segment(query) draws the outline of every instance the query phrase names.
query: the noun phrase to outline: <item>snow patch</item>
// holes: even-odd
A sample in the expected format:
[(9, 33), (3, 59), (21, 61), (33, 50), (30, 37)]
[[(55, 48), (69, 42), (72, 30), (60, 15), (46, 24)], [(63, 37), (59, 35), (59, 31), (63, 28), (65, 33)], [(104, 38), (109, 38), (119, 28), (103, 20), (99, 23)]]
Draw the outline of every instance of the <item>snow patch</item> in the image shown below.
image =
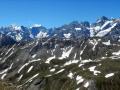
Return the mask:
[(78, 67), (80, 67), (84, 65), (85, 64), (79, 64)]
[(95, 33), (93, 28), (88, 28), (90, 31), (90, 37), (93, 37)]
[(32, 66), (28, 69), (27, 73), (29, 73), (33, 68), (33, 66)]
[(78, 63), (80, 61), (78, 60), (71, 60), (67, 62), (63, 65), (66, 66), (72, 64)]
[(70, 54), (73, 49), (73, 47), (70, 47), (72, 48), (67, 51), (65, 51), (67, 50), (63, 51), (61, 58), (60, 56), (59, 59), (63, 59), (69, 57)]
[(54, 72), (55, 70), (55, 68), (54, 68), (50, 70), (50, 72)]
[(78, 54), (75, 53), (74, 57), (74, 61), (76, 59), (76, 55)]
[(20, 73), (24, 67), (28, 65), (30, 63), (25, 63), (18, 71), (18, 73)]
[(31, 58), (35, 58), (37, 55), (37, 54), (35, 54), (31, 56), (33, 57)]
[(98, 43), (95, 39), (94, 42), (95, 40), (94, 45), (92, 49), (94, 51)]
[(76, 78), (77, 84), (81, 83), (85, 80), (82, 78), (83, 77), (78, 75)]
[(16, 45), (14, 45), (9, 49), (8, 50), (5, 55), (6, 55), (12, 50), (14, 50), (14, 46)]
[(55, 55), (53, 56), (48, 58), (45, 63), (51, 63), (49, 62), (53, 59), (55, 59)]
[(86, 88), (89, 86), (89, 82), (86, 82), (84, 85), (85, 89)]
[(28, 66), (30, 63), (37, 62), (41, 60), (42, 59), (39, 59), (30, 61), (29, 62), (24, 64), (18, 71), (18, 73), (20, 73), (24, 67)]
[(106, 78), (108, 78), (114, 76), (114, 73), (108, 73), (110, 74), (106, 74), (105, 77)]
[(29, 62), (29, 63), (36, 62), (40, 61), (42, 59), (38, 59), (30, 61)]
[(13, 64), (13, 63), (10, 65), (11, 66), (1, 72), (0, 73), (0, 74), (4, 74), (5, 73), (12, 68)]
[(97, 74), (102, 72), (95, 70), (96, 66), (91, 66), (93, 67), (89, 67), (89, 70), (95, 74), (93, 75), (97, 75)]
[(82, 55), (84, 51), (87, 46), (86, 44), (83, 49), (83, 50), (80, 51), (80, 60), (82, 60), (81, 54)]
[(47, 32), (43, 32), (41, 31), (37, 34), (36, 38), (43, 38), (48, 37)]
[(30, 36), (29, 34), (30, 38), (34, 38), (34, 37), (31, 33)]
[(2, 75), (1, 78), (3, 80), (7, 74), (6, 73)]
[(73, 77), (73, 73), (71, 72), (67, 75), (71, 80)]
[(90, 59), (88, 60), (82, 60), (81, 63), (86, 64), (84, 63), (92, 62), (92, 60)]
[(23, 37), (19, 34), (21, 33), (17, 34), (16, 35), (15, 37), (17, 41), (18, 41), (22, 40)]
[(83, 49), (82, 51), (81, 49), (80, 55), (82, 55), (84, 51), (87, 46), (86, 44)]
[(18, 79), (16, 80), (19, 81), (22, 79), (23, 75), (20, 75)]
[(101, 27), (99, 26), (95, 26), (97, 27), (93, 27), (95, 31), (99, 31)]
[(15, 52), (12, 51), (8, 56), (3, 59), (2, 63), (3, 63)]
[(64, 34), (64, 37), (68, 39), (70, 38), (71, 34), (69, 32), (68, 34)]
[(75, 28), (76, 31), (83, 30), (80, 28)]
[(117, 56), (120, 55), (120, 50), (117, 52), (113, 52), (112, 54)]
[(54, 74), (58, 74), (64, 71), (64, 69), (62, 69), (57, 72)]
[(78, 87), (76, 90), (80, 90)]
[(40, 74), (38, 73), (36, 74), (27, 81), (26, 80), (26, 84), (28, 82), (30, 82)]
[(101, 42), (105, 45), (110, 45), (111, 44), (109, 39), (107, 42)]

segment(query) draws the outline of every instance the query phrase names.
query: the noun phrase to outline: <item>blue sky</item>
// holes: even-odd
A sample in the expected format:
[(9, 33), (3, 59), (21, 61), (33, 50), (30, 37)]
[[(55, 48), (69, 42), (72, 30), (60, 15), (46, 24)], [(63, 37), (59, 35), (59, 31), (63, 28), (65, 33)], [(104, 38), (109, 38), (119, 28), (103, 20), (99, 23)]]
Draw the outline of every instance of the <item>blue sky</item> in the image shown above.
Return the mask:
[(97, 18), (101, 16), (105, 16), (117, 18), (120, 16), (120, 0), (0, 0), (0, 26), (2, 26), (12, 24), (24, 25), (28, 26), (36, 23), (41, 24), (47, 27), (51, 27), (58, 26), (68, 23), (75, 20), (82, 21), (86, 21), (94, 22)]

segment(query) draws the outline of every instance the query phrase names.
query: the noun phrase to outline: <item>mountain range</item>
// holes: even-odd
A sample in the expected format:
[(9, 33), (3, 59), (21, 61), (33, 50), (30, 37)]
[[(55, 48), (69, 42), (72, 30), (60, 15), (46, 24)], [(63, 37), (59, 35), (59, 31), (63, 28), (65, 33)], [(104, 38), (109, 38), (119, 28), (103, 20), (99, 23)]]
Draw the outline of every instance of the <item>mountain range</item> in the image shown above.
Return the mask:
[(74, 21), (68, 24), (66, 24), (60, 27), (52, 28), (48, 29), (42, 25), (36, 24), (30, 27), (11, 25), (7, 27), (1, 27), (0, 30), (0, 86), (0, 90), (11, 90), (120, 90), (120, 19), (110, 18), (104, 16), (100, 18), (94, 23), (90, 23), (87, 21), (82, 22)]

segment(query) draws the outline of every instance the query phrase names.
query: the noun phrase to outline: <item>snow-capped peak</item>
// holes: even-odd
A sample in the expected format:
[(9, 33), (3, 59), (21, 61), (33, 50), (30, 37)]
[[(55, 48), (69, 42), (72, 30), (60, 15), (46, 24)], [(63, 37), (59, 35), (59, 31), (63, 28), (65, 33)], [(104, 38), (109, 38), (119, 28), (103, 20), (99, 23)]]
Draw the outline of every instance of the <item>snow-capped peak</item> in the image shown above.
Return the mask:
[(43, 25), (39, 24), (34, 24), (29, 28), (36, 27), (41, 27)]
[(15, 30), (21, 30), (21, 26), (18, 26), (14, 24), (12, 24), (11, 27)]
[(36, 38), (43, 38), (48, 37), (47, 33), (45, 32), (40, 31), (37, 35)]

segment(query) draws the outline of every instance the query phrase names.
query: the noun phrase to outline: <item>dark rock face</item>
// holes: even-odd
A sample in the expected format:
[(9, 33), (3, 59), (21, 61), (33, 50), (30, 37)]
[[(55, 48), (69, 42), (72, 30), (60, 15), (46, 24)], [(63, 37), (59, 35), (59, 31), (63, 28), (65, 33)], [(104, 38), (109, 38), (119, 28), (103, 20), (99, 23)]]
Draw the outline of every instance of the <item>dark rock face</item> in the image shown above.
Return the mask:
[(9, 36), (3, 35), (1, 33), (0, 42), (0, 47), (9, 45), (13, 45), (18, 42), (16, 42), (16, 41)]

